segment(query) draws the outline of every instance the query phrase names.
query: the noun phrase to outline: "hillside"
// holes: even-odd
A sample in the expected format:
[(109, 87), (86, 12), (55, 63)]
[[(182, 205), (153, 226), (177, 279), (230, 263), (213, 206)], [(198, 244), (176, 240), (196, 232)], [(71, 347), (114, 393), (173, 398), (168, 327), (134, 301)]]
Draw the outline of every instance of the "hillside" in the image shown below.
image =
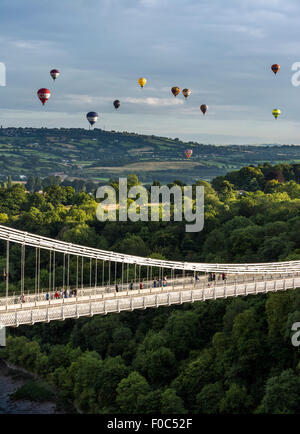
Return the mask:
[[(141, 135), (125, 132), (106, 131), (99, 129), (90, 130), (80, 129), (66, 129), (0, 128), (0, 179), (4, 180), (9, 174), (16, 181), (33, 174), (43, 177), (53, 174), (60, 174), (60, 176), (96, 180), (106, 180), (134, 172), (144, 182), (151, 182), (155, 179), (166, 183), (179, 177), (185, 182), (191, 182), (196, 179), (210, 180), (216, 176), (223, 175), (229, 170), (238, 169), (245, 165), (262, 163), (266, 161), (275, 164), (279, 162), (295, 162), (300, 161), (300, 146), (285, 145), (281, 146), (223, 146), (207, 145), (191, 142), (186, 143), (179, 140), (162, 137)], [(194, 151), (191, 160), (187, 160), (183, 152), (188, 148)]]

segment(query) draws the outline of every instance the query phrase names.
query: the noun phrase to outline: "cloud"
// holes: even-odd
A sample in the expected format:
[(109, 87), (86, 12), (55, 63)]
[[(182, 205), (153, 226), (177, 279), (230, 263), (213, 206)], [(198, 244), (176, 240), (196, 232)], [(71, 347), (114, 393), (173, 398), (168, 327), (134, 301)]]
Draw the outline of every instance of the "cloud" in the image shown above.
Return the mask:
[(171, 97), (169, 98), (154, 98), (156, 97), (139, 98), (126, 97), (122, 99), (130, 104), (143, 105), (154, 106), (158, 107), (180, 105), (185, 103), (182, 99), (175, 98), (177, 99)]

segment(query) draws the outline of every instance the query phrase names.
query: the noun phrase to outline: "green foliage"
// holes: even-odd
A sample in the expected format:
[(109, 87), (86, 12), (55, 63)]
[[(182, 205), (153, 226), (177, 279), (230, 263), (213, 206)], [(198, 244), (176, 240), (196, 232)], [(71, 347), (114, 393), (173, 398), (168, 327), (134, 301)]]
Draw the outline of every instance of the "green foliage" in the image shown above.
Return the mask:
[(33, 380), (25, 383), (24, 385), (19, 388), (11, 395), (11, 399), (16, 400), (27, 400), (41, 402), (53, 401), (55, 398), (55, 393), (53, 389), (46, 383), (41, 381), (37, 381)]
[(267, 380), (265, 395), (259, 408), (257, 413), (284, 414), (295, 414), (300, 412), (300, 378), (299, 373), (295, 374), (292, 369), (284, 370), (279, 376), (272, 377)]
[(253, 400), (247, 393), (246, 388), (242, 386), (242, 387), (236, 384), (232, 384), (225, 394), (224, 398), (221, 399), (219, 409), (221, 414), (238, 414), (249, 413), (253, 404)]
[(143, 413), (144, 408), (147, 404), (143, 398), (146, 394), (150, 393), (150, 387), (148, 383), (144, 377), (137, 372), (135, 371), (130, 373), (128, 377), (121, 380), (117, 388), (117, 394), (116, 401), (119, 406), (122, 413), (128, 414), (132, 414)]
[[(198, 413), (202, 414), (259, 413), (299, 413), (299, 350), (291, 346), (291, 324), (300, 321), (300, 291), (296, 290), (221, 300), (216, 300), (103, 316), (43, 324), (11, 330), (7, 340), (7, 346), (0, 354), (11, 363), (20, 366), (39, 376), (57, 395), (62, 402), (74, 402), (85, 413), (173, 414)], [(175, 222), (98, 222), (95, 213), (97, 204), (84, 183), (61, 182), (56, 176), (39, 180), (37, 175), (28, 179), (29, 194), (20, 183), (0, 187), (0, 224), (88, 246), (155, 258), (196, 262), (262, 262), (300, 259), (300, 206), (299, 193), (300, 165), (282, 165), (273, 167), (267, 164), (255, 168), (249, 166), (242, 170), (214, 180), (212, 185), (198, 179), (193, 185), (203, 185), (205, 189), (205, 223), (203, 232), (192, 234), (185, 233), (184, 224)], [(19, 293), (20, 283), (20, 246), (11, 246), (10, 290)], [(35, 255), (27, 250), (25, 289), (34, 288)], [(49, 278), (49, 254), (41, 252), (41, 285), (47, 289)], [(62, 258), (56, 255), (57, 285), (62, 283)], [(0, 248), (0, 270), (5, 269), (5, 250)], [(84, 260), (84, 282), (89, 280), (89, 261)], [(71, 279), (76, 273), (76, 260), (70, 258)], [(137, 176), (129, 175), (129, 185), (136, 185), (140, 182)], [(134, 278), (134, 266), (129, 269), (129, 279)], [(98, 267), (98, 282), (102, 280), (102, 268)], [(5, 291), (5, 282), (0, 280), (0, 292)], [(104, 271), (104, 278), (108, 279), (108, 264)], [(154, 268), (152, 278), (157, 277), (158, 270)], [(117, 281), (121, 274), (120, 266), (117, 270)], [(38, 192), (41, 181), (43, 193)], [(178, 185), (185, 184), (177, 180)]]

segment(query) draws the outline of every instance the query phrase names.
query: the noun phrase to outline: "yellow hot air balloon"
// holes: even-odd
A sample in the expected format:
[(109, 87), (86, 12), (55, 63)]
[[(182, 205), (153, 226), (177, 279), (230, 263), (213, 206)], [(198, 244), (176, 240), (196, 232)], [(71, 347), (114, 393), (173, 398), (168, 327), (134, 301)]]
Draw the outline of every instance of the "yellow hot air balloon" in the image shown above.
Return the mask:
[(142, 77), (138, 79), (138, 83), (141, 87), (142, 88), (146, 85), (147, 81), (147, 79)]
[(278, 117), (279, 115), (280, 117), (281, 111), (278, 109), (274, 109), (272, 112), (273, 115), (276, 120)]

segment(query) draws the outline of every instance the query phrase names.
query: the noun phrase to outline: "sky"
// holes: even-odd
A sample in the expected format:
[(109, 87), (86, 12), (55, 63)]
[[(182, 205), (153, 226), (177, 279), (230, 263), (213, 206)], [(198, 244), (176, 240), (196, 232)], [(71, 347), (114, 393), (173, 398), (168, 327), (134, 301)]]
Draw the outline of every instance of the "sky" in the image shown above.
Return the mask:
[[(292, 85), (292, 65), (300, 60), (300, 2), (296, 0), (175, 0), (24, 0), (0, 0), (0, 61), (6, 65), (6, 86), (0, 86), (0, 123), (5, 127), (74, 127), (87, 128), (86, 112), (93, 111), (100, 113), (97, 127), (108, 130), (125, 131), (162, 136), (213, 144), (247, 144), (300, 143), (300, 88)], [(51, 97), (43, 108), (35, 93), (42, 86), (51, 90)], [(172, 86), (191, 89), (192, 93), (186, 102), (182, 95), (174, 98), (170, 90)], [(48, 73), (54, 67), (61, 71), (60, 77), (54, 82)], [(281, 64), (281, 71), (275, 76), (270, 68), (273, 63)], [(146, 87), (141, 89), (137, 83), (138, 77), (147, 77)], [(281, 110), (281, 117), (275, 121), (271, 113), (275, 107)], [(208, 112), (204, 118), (199, 108), (201, 104), (208, 104)], [(112, 104), (115, 99), (121, 100), (121, 108), (116, 112)]]

